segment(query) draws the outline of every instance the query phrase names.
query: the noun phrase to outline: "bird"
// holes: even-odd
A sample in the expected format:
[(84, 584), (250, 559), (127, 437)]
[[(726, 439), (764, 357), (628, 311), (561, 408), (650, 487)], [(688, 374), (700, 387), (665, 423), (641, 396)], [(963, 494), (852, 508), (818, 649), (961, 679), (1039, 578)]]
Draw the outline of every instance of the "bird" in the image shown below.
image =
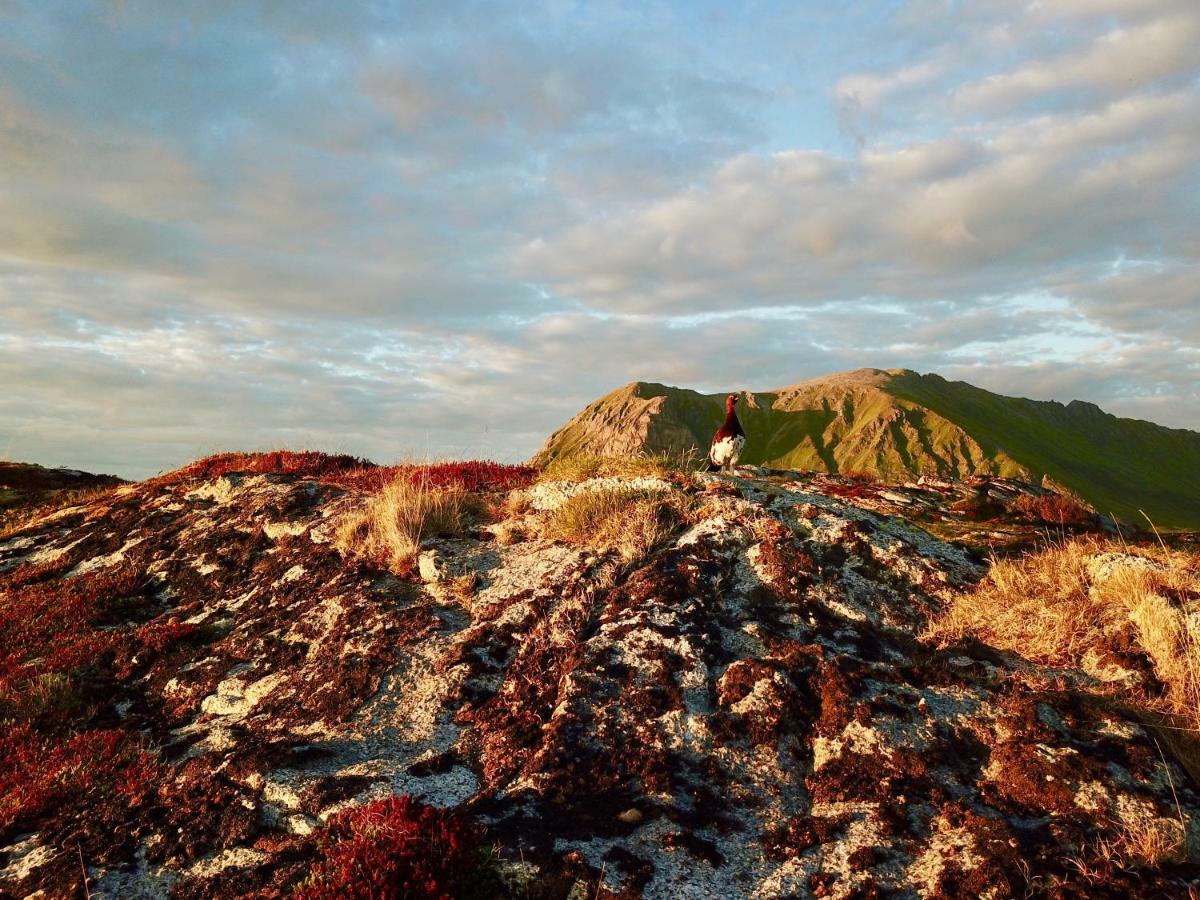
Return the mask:
[(745, 433), (734, 409), (738, 401), (738, 394), (729, 394), (726, 399), (726, 415), (724, 423), (714, 434), (709, 454), (709, 472), (726, 471), (736, 466), (746, 442)]

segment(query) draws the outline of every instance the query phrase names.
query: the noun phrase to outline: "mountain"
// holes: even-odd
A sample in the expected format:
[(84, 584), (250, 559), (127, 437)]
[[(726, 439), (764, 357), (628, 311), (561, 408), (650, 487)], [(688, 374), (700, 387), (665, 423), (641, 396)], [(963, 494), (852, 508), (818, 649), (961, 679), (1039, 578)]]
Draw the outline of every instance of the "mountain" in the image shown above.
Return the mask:
[[(1076, 401), (1066, 404), (1001, 396), (965, 383), (902, 369), (861, 369), (816, 379), (772, 392), (744, 393), (738, 412), (748, 435), (742, 463), (835, 473), (861, 471), (896, 480), (921, 475), (961, 478), (977, 475), (1005, 476), (1050, 484), (1078, 495), (1102, 512), (1116, 514), (1122, 521), (1145, 524), (1138, 510), (1144, 510), (1159, 527), (1200, 529), (1200, 433), (1109, 415), (1093, 404)], [(538, 463), (573, 454), (623, 455), (640, 452), (678, 454), (694, 448), (706, 451), (711, 436), (722, 420), (724, 393), (707, 395), (654, 383), (633, 382), (590, 404), (550, 437), (535, 459)]]
[[(672, 471), (549, 482), (520, 467), (458, 465), (390, 472), (315, 453), (217, 457), (150, 481), (113, 487), (0, 535), (0, 896), (126, 898), (443, 896), (489, 898), (1185, 896), (1200, 874), (1200, 771), (1175, 752), (1195, 731), (1161, 725), (1167, 643), (1142, 643), (1180, 628), (1194, 640), (1197, 579), (1173, 581), (1179, 597), (1146, 596), (1136, 616), (1115, 616), (1112, 648), (1084, 652), (1076, 597), (1051, 598), (1035, 626), (1046, 632), (1065, 611), (1073, 653), (1054, 664), (973, 639), (928, 641), (929, 627), (986, 582), (987, 556), (931, 536), (931, 522), (965, 532), (1010, 527), (1036, 537), (1018, 509), (1040, 489), (1000, 478), (991, 497), (996, 515), (974, 523), (971, 486), (948, 481), (893, 487), (826, 474), (726, 478)], [(373, 509), (388, 478), (468, 486), (470, 515), (456, 527), (444, 522), (422, 539), (419, 567), (391, 567), (343, 554), (344, 524)], [(1153, 585), (1157, 550), (1084, 540), (1068, 580), (1120, 586)], [(598, 511), (631, 513), (622, 528), (576, 527)], [(654, 538), (630, 554), (624, 538), (649, 524)]]

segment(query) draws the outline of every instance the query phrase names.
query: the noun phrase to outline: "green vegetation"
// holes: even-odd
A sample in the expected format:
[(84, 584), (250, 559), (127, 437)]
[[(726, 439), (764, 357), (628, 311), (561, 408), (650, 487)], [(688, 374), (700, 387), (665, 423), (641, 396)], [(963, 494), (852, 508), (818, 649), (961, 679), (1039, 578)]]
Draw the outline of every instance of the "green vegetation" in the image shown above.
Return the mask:
[[(737, 410), (749, 438), (741, 462), (783, 468), (837, 472), (862, 471), (893, 479), (924, 475), (958, 478), (995, 474), (1039, 483), (1046, 475), (1104, 512), (1144, 525), (1139, 510), (1144, 510), (1160, 528), (1199, 528), (1200, 520), (1200, 434), (1108, 415), (1091, 404), (1045, 402), (1005, 397), (962, 383), (904, 370), (865, 369), (825, 377), (776, 391), (743, 395)], [(634, 382), (595, 401), (552, 436), (535, 460), (544, 465), (568, 465), (555, 461), (581, 456), (680, 455), (704, 449), (723, 418), (723, 394), (708, 395), (654, 383)]]
[(935, 375), (909, 374), (893, 380), (888, 387), (896, 396), (940, 414), (987, 446), (1002, 447), (1008, 455), (1038, 477), (1046, 475), (1076, 492), (1102, 512), (1116, 513), (1122, 519), (1144, 524), (1138, 510), (1143, 510), (1162, 528), (1200, 528), (1200, 433), (1109, 415), (1094, 405), (1076, 401), (1069, 404), (1003, 397), (961, 382), (949, 382)]

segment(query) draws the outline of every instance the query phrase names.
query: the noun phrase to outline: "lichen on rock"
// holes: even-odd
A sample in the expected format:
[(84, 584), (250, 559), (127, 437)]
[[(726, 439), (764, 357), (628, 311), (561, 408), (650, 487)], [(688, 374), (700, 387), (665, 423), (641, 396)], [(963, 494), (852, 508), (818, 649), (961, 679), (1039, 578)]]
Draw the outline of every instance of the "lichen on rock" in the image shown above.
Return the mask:
[[(82, 855), (93, 896), (274, 896), (295, 890), (329, 850), (329, 826), (340, 813), (403, 794), (428, 821), (468, 820), (496, 846), (496, 891), (635, 896), (1022, 896), (1055, 886), (1078, 895), (1101, 877), (1106, 890), (1177, 892), (1196, 882), (1200, 796), (1184, 768), (1157, 746), (1148, 723), (1019, 658), (970, 641), (941, 651), (919, 639), (932, 619), (987, 572), (979, 553), (934, 535), (943, 526), (961, 537), (971, 523), (955, 507), (972, 489), (950, 481), (867, 491), (835, 476), (746, 472), (739, 478), (636, 479), (636, 488), (688, 495), (689, 518), (640, 559), (539, 536), (536, 519), (584, 487), (540, 484), (525, 493), (521, 541), (500, 541), (492, 521), (458, 535), (431, 536), (412, 575), (397, 575), (343, 558), (327, 541), (333, 523), (365, 502), (357, 488), (301, 474), (199, 474), (140, 485), (104, 499), (104, 514), (36, 523), (0, 544), (0, 597), (9, 611), (70, 595), (86, 599), (71, 632), (83, 657), (11, 652), (0, 677), (27, 690), (36, 680), (52, 707), (4, 706), (32, 735), (0, 762), (0, 892), (57, 896), (80, 890)], [(87, 796), (73, 796), (54, 715), (82, 730), (119, 730), (122, 763)], [(1153, 866), (1111, 850), (1133, 832), (1171, 846)], [(42, 786), (42, 799), (16, 787), (17, 774)], [(469, 578), (469, 598), (450, 588)]]

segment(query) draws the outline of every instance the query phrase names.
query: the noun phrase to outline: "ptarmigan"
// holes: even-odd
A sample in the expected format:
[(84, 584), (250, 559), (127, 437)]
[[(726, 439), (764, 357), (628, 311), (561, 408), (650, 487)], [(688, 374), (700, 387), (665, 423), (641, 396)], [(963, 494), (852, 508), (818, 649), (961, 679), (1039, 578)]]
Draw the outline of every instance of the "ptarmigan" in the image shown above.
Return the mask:
[(726, 399), (726, 417), (723, 425), (718, 429), (713, 438), (709, 455), (709, 471), (728, 470), (736, 465), (746, 442), (745, 433), (734, 409), (739, 397), (735, 394), (730, 394)]

